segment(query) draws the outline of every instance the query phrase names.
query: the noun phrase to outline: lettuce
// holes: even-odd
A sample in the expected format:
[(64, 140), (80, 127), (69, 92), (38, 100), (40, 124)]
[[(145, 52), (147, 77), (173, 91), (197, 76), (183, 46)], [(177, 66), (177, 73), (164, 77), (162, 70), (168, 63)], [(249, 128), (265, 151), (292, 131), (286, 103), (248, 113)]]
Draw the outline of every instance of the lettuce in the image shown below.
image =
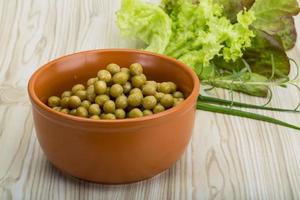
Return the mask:
[(138, 0), (123, 0), (121, 9), (117, 13), (118, 19), (117, 23), (122, 33), (126, 35), (137, 37), (143, 41), (148, 45), (145, 49), (151, 51), (167, 54), (184, 62), (190, 66), (196, 71), (202, 71), (200, 77), (205, 79), (215, 74), (211, 67), (210, 62), (216, 55), (221, 56), (227, 61), (233, 61), (242, 56), (242, 51), (251, 45), (251, 37), (255, 37), (249, 26), (254, 20), (254, 13), (243, 10), (238, 13), (237, 18), (237, 23), (231, 24), (230, 20), (223, 16), (223, 7), (217, 4), (214, 4), (212, 0), (202, 0), (199, 4), (195, 5), (189, 0), (176, 0), (178, 1), (166, 0), (162, 1), (161, 7), (145, 3)]
[(297, 38), (297, 34), (294, 22), (294, 18), (292, 16), (288, 16), (281, 19), (282, 20), (284, 24), (283, 28), (276, 33), (281, 39), (284, 47), (287, 50), (292, 49), (295, 45)]
[[(274, 72), (274, 78), (279, 78), (286, 77), (290, 71), (289, 60), (286, 53), (283, 48), (281, 43), (280, 38), (272, 36), (262, 31), (258, 30), (253, 30), (256, 36), (252, 39), (251, 46), (246, 49), (243, 53), (243, 57), (234, 62), (225, 62), (222, 58), (216, 57), (213, 59), (213, 63), (218, 67), (230, 70), (240, 71), (245, 66), (241, 59), (244, 59), (251, 67), (252, 72), (257, 73), (266, 77), (271, 77)], [(273, 65), (272, 67), (273, 62), (276, 66), (273, 72)]]
[[(245, 85), (246, 77), (250, 77), (248, 81), (253, 82), (261, 82), (278, 79), (287, 76), (290, 70), (290, 65), (285, 50), (294, 46), (296, 39), (296, 34), (293, 17), (300, 11), (296, 0), (162, 0), (160, 5), (146, 3), (141, 0), (122, 0), (122, 7), (117, 13), (117, 24), (123, 35), (138, 38), (145, 43), (145, 50), (165, 54), (175, 58), (189, 65), (198, 75), (201, 80), (212, 85), (246, 93), (257, 96), (266, 96), (268, 92), (267, 87), (253, 84)], [(232, 85), (228, 82), (233, 79), (235, 71), (242, 71), (245, 67), (245, 62), (249, 64), (249, 71), (238, 78), (244, 83)]]
[(285, 24), (282, 20), (283, 17), (296, 15), (299, 13), (300, 9), (298, 5), (297, 0), (256, 0), (250, 10), (254, 12), (255, 12), (256, 20), (253, 24), (254, 27), (258, 29), (262, 30), (270, 34), (274, 34), (278, 31), (282, 30), (285, 26)]
[[(250, 38), (254, 36), (253, 32), (248, 28), (254, 19), (254, 13), (250, 12), (242, 11), (238, 14), (238, 23), (232, 24), (227, 18), (222, 16), (223, 8), (217, 4), (213, 4), (212, 0), (203, 0), (197, 5), (193, 4), (187, 0), (179, 0), (174, 3), (170, 6), (167, 7), (169, 15), (172, 20), (172, 35), (169, 43), (166, 49), (165, 53), (178, 59), (188, 64), (193, 68), (201, 68), (209, 65), (211, 60), (217, 55), (222, 55), (226, 61), (235, 60), (242, 56), (242, 50), (250, 45)], [(163, 2), (163, 7), (166, 7), (166, 1)]]
[(297, 36), (293, 17), (299, 13), (300, 9), (298, 5), (297, 0), (214, 0), (215, 3), (222, 4), (224, 7), (224, 15), (228, 17), (232, 22), (236, 22), (236, 14), (245, 8), (250, 9), (255, 13), (256, 19), (252, 26), (257, 29), (267, 32), (268, 34), (275, 35), (279, 36), (282, 41), (283, 45), (286, 50), (293, 48), (296, 42)]
[(148, 45), (146, 50), (161, 53), (163, 53), (167, 45), (168, 45), (171, 34), (171, 20), (167, 14), (163, 10), (157, 6), (137, 0), (123, 0), (121, 8), (117, 13), (117, 24), (121, 32), (124, 36), (128, 36), (140, 39)]
[(236, 22), (236, 17), (237, 13), (245, 8), (248, 9), (252, 6), (255, 0), (214, 0), (214, 4), (215, 3), (223, 5), (224, 9), (224, 15), (229, 18), (232, 22)]

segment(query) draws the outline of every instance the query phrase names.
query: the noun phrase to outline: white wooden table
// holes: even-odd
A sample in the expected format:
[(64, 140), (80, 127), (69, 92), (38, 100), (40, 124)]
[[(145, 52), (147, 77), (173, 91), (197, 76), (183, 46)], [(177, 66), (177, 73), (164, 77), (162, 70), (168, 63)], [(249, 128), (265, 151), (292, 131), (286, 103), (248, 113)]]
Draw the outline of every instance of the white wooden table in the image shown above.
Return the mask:
[[(112, 186), (95, 184), (73, 179), (64, 175), (49, 163), (43, 153), (37, 141), (33, 124), (31, 109), (26, 90), (27, 83), (31, 74), (40, 66), (52, 59), (71, 53), (90, 49), (114, 47), (135, 47), (135, 42), (121, 38), (114, 23), (115, 17), (115, 11), (119, 8), (120, 0), (8, 0), (0, 0), (0, 162), (0, 199), (131, 199), (259, 199), (300, 199), (300, 132), (290, 129), (251, 120), (198, 111), (192, 139), (183, 157), (172, 168), (149, 180), (133, 184)], [(300, 99), (300, 92), (292, 88), (275, 90), (272, 106), (295, 107)], [(300, 115), (261, 111), (254, 111), (263, 114), (267, 114), (300, 126)], [(300, 37), (295, 49), (289, 52), (290, 56), (300, 63)], [(245, 95), (238, 95), (238, 100), (256, 103), (264, 103), (263, 99), (252, 98)], [(296, 23), (300, 34), (300, 17), (298, 16)], [(218, 92), (219, 97), (229, 97), (226, 93)]]

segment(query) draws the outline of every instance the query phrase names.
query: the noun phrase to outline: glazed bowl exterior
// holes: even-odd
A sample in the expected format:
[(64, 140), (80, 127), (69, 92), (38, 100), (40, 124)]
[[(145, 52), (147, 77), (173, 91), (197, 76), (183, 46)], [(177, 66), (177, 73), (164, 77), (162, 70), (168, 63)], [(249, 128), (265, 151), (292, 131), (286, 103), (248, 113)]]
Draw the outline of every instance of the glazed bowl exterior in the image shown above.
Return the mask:
[[(186, 65), (174, 59), (165, 56), (144, 51), (124, 49), (106, 49), (82, 52), (62, 57), (43, 66), (32, 75), (28, 85), (28, 92), (31, 100), (35, 127), (38, 140), (45, 154), (52, 164), (69, 175), (90, 181), (113, 184), (133, 182), (149, 178), (167, 169), (179, 159), (189, 142), (193, 127), (196, 109), (196, 102), (199, 90), (199, 81), (195, 73)], [(84, 83), (90, 78), (96, 76), (98, 70), (103, 69), (108, 63), (116, 63), (123, 67), (127, 67), (134, 62), (142, 63), (147, 78), (158, 81), (174, 81), (187, 97), (180, 105), (163, 112), (153, 115), (139, 118), (116, 120), (94, 120), (66, 115), (53, 110), (46, 105), (48, 96), (61, 94), (64, 90), (69, 90), (75, 83)]]

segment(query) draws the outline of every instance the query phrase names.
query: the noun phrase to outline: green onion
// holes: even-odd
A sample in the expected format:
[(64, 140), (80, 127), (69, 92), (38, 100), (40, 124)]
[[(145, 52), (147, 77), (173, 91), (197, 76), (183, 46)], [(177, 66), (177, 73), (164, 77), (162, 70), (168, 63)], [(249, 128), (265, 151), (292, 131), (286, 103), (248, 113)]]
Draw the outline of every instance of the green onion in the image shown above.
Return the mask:
[(298, 130), (300, 130), (300, 127), (296, 126), (280, 120), (267, 116), (253, 113), (239, 110), (230, 108), (228, 107), (218, 106), (206, 103), (200, 102), (198, 100), (197, 105), (197, 109), (201, 110), (206, 111), (212, 112), (219, 113), (246, 118), (267, 122), (282, 126), (287, 127)]
[(233, 106), (238, 107), (249, 108), (265, 110), (277, 111), (284, 112), (289, 112), (300, 113), (300, 111), (298, 111), (295, 109), (285, 109), (273, 107), (260, 106), (252, 104), (248, 104), (239, 102), (226, 100), (213, 97), (211, 97), (199, 95), (198, 97), (198, 101), (206, 103), (216, 104), (228, 106)]

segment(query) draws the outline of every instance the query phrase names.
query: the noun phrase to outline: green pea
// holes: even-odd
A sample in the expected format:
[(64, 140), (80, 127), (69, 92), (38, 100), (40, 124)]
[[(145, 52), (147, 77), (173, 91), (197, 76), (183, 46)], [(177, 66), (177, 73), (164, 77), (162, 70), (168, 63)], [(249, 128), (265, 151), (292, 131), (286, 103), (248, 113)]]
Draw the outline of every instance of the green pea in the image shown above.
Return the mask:
[(121, 70), (119, 71), (124, 72), (130, 76), (130, 72), (129, 68), (121, 68)]
[(173, 107), (174, 103), (174, 99), (172, 95), (170, 94), (165, 94), (160, 100), (160, 104), (164, 106), (166, 108), (168, 108)]
[(148, 85), (152, 85), (156, 88), (154, 89), (157, 90), (158, 85), (156, 81), (146, 81), (146, 83), (144, 84)]
[(167, 94), (171, 93), (172, 90), (171, 85), (167, 82), (164, 82), (160, 83), (158, 87), (158, 91), (163, 93)]
[(114, 113), (115, 111), (115, 103), (111, 100), (109, 100), (105, 102), (103, 106), (103, 109), (105, 113)]
[(106, 82), (106, 83), (110, 82), (112, 77), (109, 71), (105, 70), (102, 70), (98, 71), (97, 75), (98, 79)]
[(110, 113), (106, 114), (106, 118), (105, 116), (106, 119), (115, 120), (116, 118), (116, 116), (114, 114)]
[(142, 103), (144, 108), (147, 109), (153, 109), (157, 103), (157, 101), (155, 97), (153, 96), (146, 96), (148, 97), (144, 97)]
[(60, 112), (62, 108), (60, 107), (53, 107), (52, 109), (56, 111)]
[(126, 114), (124, 110), (122, 109), (116, 109), (115, 111), (115, 115), (117, 119), (124, 119), (126, 116)]
[(114, 73), (112, 80), (113, 78), (113, 82), (121, 85), (125, 84), (128, 80), (129, 78), (128, 74), (127, 74), (124, 72), (119, 72), (115, 74)]
[(165, 109), (161, 104), (157, 104), (153, 109), (153, 113), (158, 113), (164, 111)]
[(143, 68), (141, 64), (138, 63), (134, 63), (130, 65), (129, 70), (130, 68), (130, 73), (132, 76), (139, 75), (143, 73)]
[(137, 88), (133, 88), (129, 93), (129, 94), (140, 93), (142, 96), (142, 92), (141, 89)]
[(106, 66), (106, 70), (108, 71), (113, 75), (119, 72), (120, 72), (120, 66), (114, 63), (112, 63)]
[(143, 116), (148, 116), (153, 114), (154, 113), (150, 110), (144, 110), (143, 112)]
[(90, 101), (86, 100), (85, 100), (81, 102), (81, 106), (86, 108), (87, 109), (90, 107), (91, 103)]
[(99, 94), (105, 94), (105, 93), (107, 89), (107, 85), (105, 81), (101, 80), (98, 81), (97, 80), (94, 84), (94, 86), (95, 94), (101, 95)]
[(98, 79), (96, 76), (96, 78), (92, 78), (88, 79), (87, 84), (87, 86), (94, 85), (95, 82), (99, 80)]
[(94, 85), (90, 85), (87, 89), (87, 100), (91, 101), (89, 102), (94, 102), (96, 96), (95, 92)]
[(115, 84), (111, 86), (110, 90), (110, 94), (111, 96), (116, 98), (122, 94), (123, 92), (123, 87), (119, 84)]
[[(151, 115), (154, 113), (158, 113), (177, 105), (184, 100), (184, 94), (177, 90), (177, 85), (173, 82), (170, 81), (159, 83), (155, 81), (147, 81), (147, 77), (143, 73), (143, 68), (141, 64), (137, 63), (131, 64), (129, 68), (122, 68), (113, 62), (104, 69), (98, 71), (97, 77), (88, 79), (87, 82), (87, 87), (86, 91), (84, 84), (77, 84), (72, 87), (71, 91), (64, 91), (61, 95), (61, 99), (56, 96), (51, 96), (48, 100), (48, 105), (55, 110), (68, 114), (83, 117), (89, 117), (92, 119), (123, 119), (127, 117), (131, 118)], [(114, 99), (114, 101), (110, 100), (110, 97)], [(103, 109), (103, 114), (101, 114), (101, 109)]]
[(93, 115), (89, 117), (90, 119), (99, 120), (101, 118), (97, 115)]
[(164, 95), (164, 93), (160, 92), (156, 92), (155, 95), (154, 95), (158, 102), (159, 100), (160, 102), (160, 100)]
[(134, 94), (130, 94), (128, 97), (128, 104), (131, 106), (137, 107), (137, 106), (141, 105), (143, 98), (143, 96), (139, 93), (132, 93)]
[(175, 91), (173, 94), (173, 97), (176, 98), (183, 98), (184, 97), (183, 93), (179, 91)]
[(76, 115), (80, 117), (87, 117), (88, 116), (88, 112), (87, 109), (81, 106), (79, 107), (78, 107), (76, 111)]
[(81, 100), (85, 100), (87, 97), (87, 91), (83, 90), (79, 90), (77, 91), (76, 91), (74, 95), (79, 97)]
[(150, 95), (155, 95), (156, 91), (156, 89), (154, 85), (150, 84), (146, 84), (145, 86), (144, 84), (142, 91), (143, 95), (147, 96)]
[(65, 114), (69, 114), (70, 110), (66, 108), (63, 108), (60, 112)]
[(55, 96), (52, 96), (48, 98), (48, 106), (52, 107), (56, 107), (60, 105), (60, 101), (61, 101), (59, 97)]
[(169, 81), (170, 82), (166, 82), (170, 85), (171, 90), (170, 93), (174, 93), (177, 89), (177, 85), (173, 82)]
[(144, 81), (144, 85), (146, 83), (147, 79), (145, 75), (146, 74), (142, 74), (140, 75)]
[(72, 92), (74, 95), (77, 91), (81, 90), (85, 90), (85, 86), (82, 84), (77, 84), (73, 86), (72, 88)]
[(70, 91), (64, 91), (61, 96), (61, 98), (68, 97), (72, 96), (72, 92)]
[(68, 108), (69, 106), (69, 101), (70, 97), (65, 97), (63, 98), (62, 98), (60, 102), (60, 106), (63, 108)]
[(145, 84), (145, 82), (144, 78), (140, 75), (135, 75), (137, 76), (133, 76), (131, 79), (131, 82), (133, 87), (139, 88)]
[(81, 99), (77, 96), (71, 96), (69, 99), (69, 107), (73, 109), (79, 107), (81, 104)]
[(130, 82), (126, 82), (123, 86), (123, 90), (124, 94), (125, 94), (129, 93), (132, 87)]
[(125, 109), (126, 108), (128, 104), (127, 101), (127, 97), (123, 95), (122, 95), (118, 97), (117, 98), (115, 102), (117, 108)]
[(90, 116), (91, 115), (100, 115), (101, 111), (101, 110), (98, 104), (91, 104), (91, 105), (88, 110)]
[(77, 109), (72, 109), (69, 114), (74, 116), (77, 115)]
[(116, 116), (114, 114), (110, 113), (106, 114), (101, 114), (100, 118), (101, 116), (101, 119), (112, 120), (116, 119)]
[(110, 97), (109, 96), (104, 94), (105, 95), (100, 95), (95, 98), (95, 103), (101, 106), (103, 106), (106, 101), (110, 100)]
[(137, 108), (132, 109), (128, 114), (128, 117), (131, 118), (142, 117), (143, 116), (143, 112), (139, 109)]
[(184, 99), (182, 98), (174, 98), (174, 106), (176, 106), (180, 104)]

